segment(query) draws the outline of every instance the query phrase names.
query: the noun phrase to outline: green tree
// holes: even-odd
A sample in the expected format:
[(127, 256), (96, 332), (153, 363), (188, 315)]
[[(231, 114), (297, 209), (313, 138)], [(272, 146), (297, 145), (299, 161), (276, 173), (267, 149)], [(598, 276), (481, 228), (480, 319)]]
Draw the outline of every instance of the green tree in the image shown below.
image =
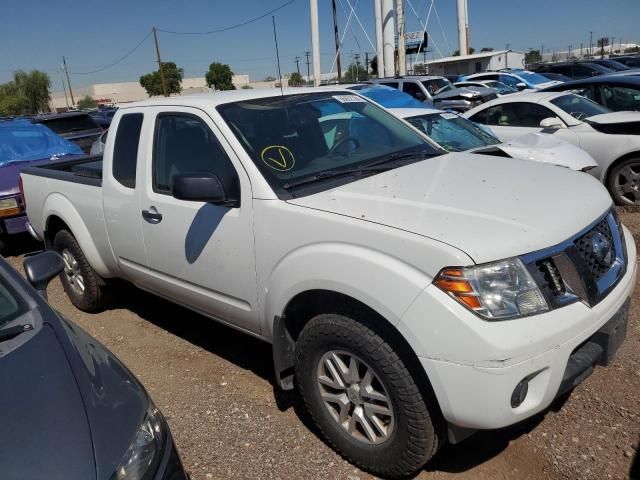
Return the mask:
[(49, 94), (50, 80), (47, 74), (37, 70), (33, 70), (29, 72), (19, 70), (14, 72), (12, 80), (4, 84), (0, 85), (0, 101), (3, 105), (3, 110), (14, 112), (10, 114), (29, 113), (37, 113), (49, 111)]
[(77, 106), (81, 109), (90, 109), (95, 108), (98, 106), (98, 102), (90, 96), (86, 94), (86, 96), (79, 100)]
[(288, 80), (288, 86), (293, 87), (302, 86), (304, 82), (302, 77), (301, 74), (296, 71), (296, 72), (291, 73)]
[(539, 50), (530, 50), (529, 52), (525, 53), (525, 63), (526, 65), (530, 65), (541, 62), (542, 61), (542, 57)]
[(370, 73), (371, 77), (377, 77), (378, 75), (378, 63), (377, 56), (375, 56), (371, 59), (370, 64)]
[(21, 115), (29, 113), (29, 99), (21, 95), (7, 95), (9, 96), (0, 97), (0, 115), (5, 116)]
[(209, 65), (209, 69), (205, 76), (207, 86), (216, 88), (214, 90), (234, 90), (235, 86), (233, 85), (232, 80), (234, 74), (231, 70), (229, 64), (214, 62)]
[[(162, 62), (163, 74), (166, 82), (168, 95), (179, 93), (182, 91), (181, 82), (184, 75), (184, 71), (182, 68), (178, 68), (174, 62)], [(156, 96), (163, 95), (163, 90), (159, 70), (140, 76), (140, 85), (146, 89), (148, 96)]]
[[(452, 56), (460, 56), (460, 50), (458, 49), (454, 51)], [(469, 54), (473, 54), (475, 51), (476, 50), (472, 47), (469, 47)]]
[(355, 63), (351, 63), (348, 68), (344, 76), (345, 81), (350, 82), (355, 82), (360, 81), (367, 80), (369, 76), (366, 68), (362, 65), (358, 65)]
[(492, 47), (485, 47), (481, 48), (480, 52), (491, 52), (495, 49)]

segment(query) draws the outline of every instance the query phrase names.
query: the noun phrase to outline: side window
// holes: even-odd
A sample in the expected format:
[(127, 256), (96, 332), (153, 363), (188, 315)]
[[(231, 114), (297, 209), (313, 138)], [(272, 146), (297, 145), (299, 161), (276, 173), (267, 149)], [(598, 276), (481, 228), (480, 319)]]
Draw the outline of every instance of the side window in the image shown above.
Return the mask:
[(496, 112), (490, 112), (489, 125), (538, 128), (543, 119), (556, 116), (552, 111), (540, 105), (532, 103), (521, 102), (519, 103), (509, 103), (496, 106)]
[(570, 65), (559, 65), (557, 66), (553, 66), (549, 68), (549, 72), (565, 75), (569, 77), (573, 77), (572, 66)]
[(594, 94), (594, 89), (592, 86), (588, 86), (581, 89), (575, 91), (576, 94), (587, 98), (593, 101), (596, 101)]
[(416, 83), (410, 82), (403, 82), (402, 91), (421, 101), (425, 101), (425, 95), (421, 89)]
[(487, 75), (477, 76), (479, 77), (474, 77), (474, 79), (482, 81), (489, 80), (497, 80), (498, 78), (498, 74), (485, 74)]
[(156, 122), (153, 152), (153, 191), (170, 195), (173, 176), (177, 174), (197, 173), (207, 173), (217, 175), (228, 192), (238, 195), (239, 187), (236, 171), (226, 154), (209, 128), (199, 117), (182, 113), (159, 114)]
[(397, 82), (380, 82), (380, 84), (390, 87), (398, 89), (399, 85), (399, 83)]
[(489, 110), (491, 110), (496, 107), (489, 107), (491, 108), (481, 110), (470, 118), (470, 120), (476, 123), (487, 125), (488, 123), (488, 114)]
[(606, 106), (612, 110), (617, 111), (624, 111), (628, 110), (633, 111), (640, 111), (640, 89), (628, 87), (616, 86), (606, 86), (602, 85), (601, 90), (603, 100)]
[(114, 143), (112, 173), (115, 179), (124, 186), (130, 188), (135, 188), (136, 178), (137, 155), (143, 117), (143, 113), (132, 113), (123, 115), (118, 124), (116, 135)]

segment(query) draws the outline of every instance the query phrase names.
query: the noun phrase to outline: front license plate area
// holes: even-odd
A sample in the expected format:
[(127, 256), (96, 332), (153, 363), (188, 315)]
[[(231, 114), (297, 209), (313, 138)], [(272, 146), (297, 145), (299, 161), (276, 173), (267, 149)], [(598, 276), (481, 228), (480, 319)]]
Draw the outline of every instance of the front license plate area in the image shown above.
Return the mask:
[(603, 353), (599, 360), (600, 365), (606, 366), (610, 363), (626, 337), (628, 323), (628, 319), (630, 300), (628, 299), (623, 305), (603, 327), (590, 339), (602, 347)]

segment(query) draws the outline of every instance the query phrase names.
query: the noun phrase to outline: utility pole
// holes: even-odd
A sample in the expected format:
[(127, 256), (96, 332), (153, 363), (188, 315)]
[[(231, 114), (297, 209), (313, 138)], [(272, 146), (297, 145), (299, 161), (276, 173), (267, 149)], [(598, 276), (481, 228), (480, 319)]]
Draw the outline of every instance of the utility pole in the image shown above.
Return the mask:
[(296, 66), (298, 75), (300, 75), (300, 71), (299, 64), (300, 57), (298, 56), (296, 56), (295, 59)]
[(616, 37), (614, 36), (610, 37), (612, 38), (611, 45), (609, 51), (610, 56), (613, 52), (614, 47), (615, 45), (615, 41)]
[(592, 39), (593, 33), (594, 32), (590, 31), (590, 37), (589, 52), (589, 56), (591, 59), (592, 55), (592, 43), (593, 45)]
[(65, 57), (64, 56), (62, 57), (63, 61), (63, 69), (64, 69), (70, 94), (72, 107), (75, 107), (75, 103), (73, 94), (72, 89), (69, 78), (67, 66)]
[(309, 59), (311, 52), (307, 51), (305, 53), (306, 58), (307, 72), (307, 82), (309, 82), (311, 80), (310, 75), (310, 61)]
[(377, 68), (378, 78), (383, 78), (385, 74), (384, 51), (383, 29), (382, 16), (382, 4), (381, 0), (374, 0), (375, 18), (376, 44), (376, 50)]
[(458, 29), (459, 51), (460, 56), (465, 56), (469, 54), (468, 27), (468, 9), (466, 0), (457, 0), (457, 11)]
[(336, 56), (336, 61), (338, 78), (338, 82), (341, 82), (342, 78), (341, 63), (340, 55), (339, 34), (337, 20), (336, 0), (332, 0), (333, 19), (334, 31), (334, 37)]
[(404, 26), (405, 22), (403, 5), (405, 0), (396, 0), (396, 18), (397, 30), (398, 68), (398, 72), (400, 76), (406, 76), (406, 39), (404, 33)]
[(359, 78), (360, 54), (356, 53), (354, 56), (356, 67), (356, 82), (359, 82)]
[(60, 75), (61, 82), (63, 87), (64, 97), (65, 95), (65, 103), (68, 111), (69, 108), (69, 105), (67, 95), (64, 79), (62, 75)]
[(368, 78), (369, 70), (369, 52), (365, 52), (365, 68)]
[(163, 66), (161, 60), (159, 46), (158, 42), (157, 37), (156, 27), (154, 25), (153, 30), (154, 40), (156, 49), (157, 57), (157, 61), (159, 66), (159, 70), (162, 87), (164, 97), (168, 97), (167, 89), (164, 75), (163, 70)]

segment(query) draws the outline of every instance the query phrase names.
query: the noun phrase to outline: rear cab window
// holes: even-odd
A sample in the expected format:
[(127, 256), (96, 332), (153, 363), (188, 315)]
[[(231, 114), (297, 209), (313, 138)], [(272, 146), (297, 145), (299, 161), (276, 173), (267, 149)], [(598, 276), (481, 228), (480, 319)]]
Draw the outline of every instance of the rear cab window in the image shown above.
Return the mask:
[(131, 189), (135, 188), (136, 180), (136, 173), (138, 150), (143, 117), (142, 113), (123, 114), (118, 123), (116, 135), (114, 142), (112, 173), (115, 179), (122, 185)]

